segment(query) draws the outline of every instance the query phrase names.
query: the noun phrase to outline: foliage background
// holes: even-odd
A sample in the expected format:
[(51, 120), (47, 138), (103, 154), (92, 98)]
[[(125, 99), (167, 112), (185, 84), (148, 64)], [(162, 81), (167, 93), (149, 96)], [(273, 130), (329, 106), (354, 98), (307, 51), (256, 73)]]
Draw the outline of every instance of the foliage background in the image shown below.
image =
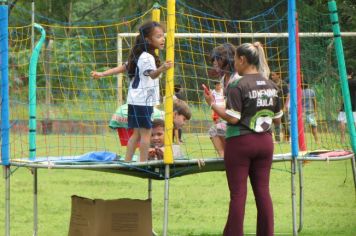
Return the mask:
[[(99, 20), (117, 21), (123, 19), (127, 16), (132, 16), (145, 11), (151, 8), (156, 1), (163, 6), (166, 6), (166, 1), (162, 0), (157, 1), (153, 0), (127, 1), (129, 0), (35, 0), (36, 11), (43, 16), (53, 19), (59, 22), (65, 22), (69, 25), (81, 22), (95, 22)], [(270, 8), (278, 2), (274, 0), (257, 0), (253, 1), (245, 0), (224, 0), (223, 2), (214, 0), (197, 0), (193, 1), (185, 0), (176, 1), (188, 5), (208, 14), (228, 19), (238, 19), (240, 20), (249, 19), (257, 14)], [(353, 0), (336, 0), (339, 13), (339, 18), (342, 31), (349, 31), (356, 32), (356, 2)], [(297, 9), (301, 18), (305, 15), (305, 22), (316, 20), (313, 14), (308, 15), (308, 11), (305, 11), (306, 6), (322, 13), (328, 13), (327, 6), (327, 0), (297, 0)], [(349, 38), (344, 38), (344, 46), (347, 64), (352, 68), (356, 68), (356, 40)], [(10, 18), (10, 22), (16, 22), (16, 19), (21, 19), (13, 9), (17, 7), (28, 7), (32, 1), (24, 0), (14, 0), (8, 2), (11, 3)], [(276, 14), (282, 16), (287, 9), (278, 8)], [(303, 25), (301, 25), (301, 33), (303, 30)]]

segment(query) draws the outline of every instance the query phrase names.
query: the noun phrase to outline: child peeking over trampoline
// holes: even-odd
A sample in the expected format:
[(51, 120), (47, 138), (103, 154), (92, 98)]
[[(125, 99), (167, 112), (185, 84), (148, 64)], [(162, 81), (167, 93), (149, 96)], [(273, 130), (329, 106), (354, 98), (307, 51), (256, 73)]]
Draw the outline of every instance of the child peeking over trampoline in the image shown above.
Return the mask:
[[(148, 160), (162, 160), (164, 153), (164, 139), (165, 125), (163, 119), (155, 119), (152, 123), (152, 129), (150, 143), (151, 147), (149, 149)], [(189, 107), (186, 102), (182, 101), (183, 100), (175, 99), (173, 106), (173, 116), (174, 128), (177, 129), (182, 128), (185, 124), (187, 120), (190, 120), (191, 116), (191, 112)], [(172, 145), (173, 153), (173, 157), (176, 158), (183, 157), (179, 145)]]
[(148, 159), (151, 160), (161, 160), (163, 159), (164, 149), (164, 131), (165, 127), (164, 120), (160, 119), (154, 119), (152, 123), (151, 141), (150, 142), (151, 147), (149, 149)]

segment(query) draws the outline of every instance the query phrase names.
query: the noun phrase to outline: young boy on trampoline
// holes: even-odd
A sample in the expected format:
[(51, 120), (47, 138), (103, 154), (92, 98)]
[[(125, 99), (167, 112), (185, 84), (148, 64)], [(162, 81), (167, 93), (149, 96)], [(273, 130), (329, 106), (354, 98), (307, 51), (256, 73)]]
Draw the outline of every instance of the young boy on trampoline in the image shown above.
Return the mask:
[(156, 119), (152, 121), (152, 128), (150, 144), (149, 152), (148, 157), (149, 160), (153, 160), (158, 159), (156, 160), (161, 160), (163, 159), (164, 149), (164, 135), (165, 127), (164, 120), (160, 119)]
[(226, 108), (218, 107), (214, 102), (211, 92), (204, 94), (206, 100), (209, 106), (223, 119), (227, 121), (226, 140), (224, 160), (228, 184), (230, 192), (230, 201), (228, 218), (224, 231), (224, 236), (242, 236), (247, 190), (247, 181), (249, 176), (255, 198), (257, 213), (257, 236), (272, 236), (274, 232), (273, 207), (269, 189), (269, 183), (273, 154), (273, 141), (271, 133), (271, 127), (273, 122), (280, 123), (280, 119), (283, 113), (278, 94), (278, 88), (272, 81), (268, 80), (269, 74), (269, 70), (262, 45), (259, 42), (255, 43), (245, 43), (237, 47), (235, 55), (235, 70), (243, 77), (229, 82), (226, 92), (227, 98)]
[[(160, 160), (163, 159), (164, 149), (164, 137), (165, 125), (163, 119), (155, 119), (152, 123), (151, 144), (149, 151), (149, 159), (152, 160), (156, 159)], [(190, 120), (191, 116), (191, 111), (188, 105), (183, 100), (175, 99), (173, 106), (173, 117), (174, 129), (182, 128), (185, 124), (187, 120)], [(173, 145), (173, 157), (180, 157), (182, 156), (179, 145)]]

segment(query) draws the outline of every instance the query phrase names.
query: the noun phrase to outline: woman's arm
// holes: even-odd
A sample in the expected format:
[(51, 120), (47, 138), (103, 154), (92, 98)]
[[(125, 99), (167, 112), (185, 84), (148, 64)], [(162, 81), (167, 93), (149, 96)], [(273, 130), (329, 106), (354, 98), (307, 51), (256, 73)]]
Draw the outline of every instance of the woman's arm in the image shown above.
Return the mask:
[(225, 107), (221, 107), (215, 104), (213, 95), (212, 94), (210, 90), (208, 93), (204, 92), (204, 96), (207, 103), (213, 111), (215, 111), (219, 116), (220, 117), (226, 121), (231, 124), (236, 124), (239, 120), (238, 118), (231, 116), (226, 113), (226, 111)]
[(220, 117), (226, 121), (230, 124), (235, 124), (239, 122), (239, 119), (235, 117), (231, 116), (230, 115), (226, 113), (226, 108), (217, 106), (215, 103), (212, 103), (210, 106), (212, 110), (216, 112), (219, 116)]

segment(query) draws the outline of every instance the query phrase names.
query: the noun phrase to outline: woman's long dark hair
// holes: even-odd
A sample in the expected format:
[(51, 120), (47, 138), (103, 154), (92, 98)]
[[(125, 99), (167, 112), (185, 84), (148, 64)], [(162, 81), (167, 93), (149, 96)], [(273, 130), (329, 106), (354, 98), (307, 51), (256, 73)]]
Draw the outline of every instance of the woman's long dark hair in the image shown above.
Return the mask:
[(222, 67), (221, 69), (232, 73), (233, 71), (234, 73), (234, 64), (235, 48), (232, 44), (228, 43), (225, 43), (221, 45), (214, 48), (212, 51), (210, 55), (211, 62), (213, 63), (215, 59), (223, 61), (222, 62)]
[(128, 59), (128, 74), (129, 78), (133, 78), (135, 75), (137, 64), (137, 62), (142, 52), (148, 52), (154, 57), (157, 69), (160, 65), (160, 61), (159, 57), (155, 54), (154, 48), (150, 47), (149, 42), (144, 38), (150, 37), (155, 27), (159, 27), (163, 28), (158, 22), (152, 21), (147, 21), (139, 27), (139, 35), (136, 36), (135, 43), (130, 52)]

